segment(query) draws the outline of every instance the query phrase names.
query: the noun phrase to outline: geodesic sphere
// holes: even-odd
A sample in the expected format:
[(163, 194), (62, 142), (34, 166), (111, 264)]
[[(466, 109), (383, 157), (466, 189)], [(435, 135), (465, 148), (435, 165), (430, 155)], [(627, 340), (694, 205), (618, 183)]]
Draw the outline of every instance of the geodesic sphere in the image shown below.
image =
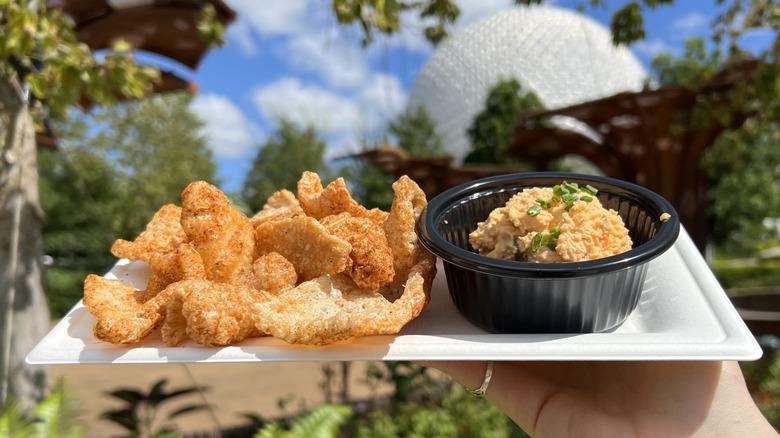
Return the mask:
[(548, 110), (559, 108), (617, 94), (621, 92), (641, 90), (646, 74), (641, 64), (627, 48), (614, 46), (608, 29), (595, 21), (575, 11), (551, 7), (511, 8), (471, 24), (440, 45), (431, 56), (416, 79), (409, 96), (408, 108), (424, 107), (433, 121), (448, 151), (460, 161), (470, 150), (467, 130), (477, 114), (483, 110), (488, 92), (500, 79), (516, 78), (522, 86), (522, 93), (533, 91)]

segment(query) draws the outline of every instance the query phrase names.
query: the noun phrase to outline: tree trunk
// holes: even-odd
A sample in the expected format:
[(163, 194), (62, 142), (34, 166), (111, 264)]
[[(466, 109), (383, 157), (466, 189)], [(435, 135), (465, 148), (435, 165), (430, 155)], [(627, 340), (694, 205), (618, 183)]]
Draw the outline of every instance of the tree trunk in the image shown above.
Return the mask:
[(43, 289), (41, 264), (42, 248), (42, 212), (39, 202), (36, 146), (34, 125), (17, 81), (0, 75), (0, 406), (4, 405), (8, 397), (12, 397), (23, 408), (28, 409), (45, 395), (48, 382), (47, 370), (39, 366), (29, 366), (24, 361), (27, 354), (49, 329), (49, 312)]

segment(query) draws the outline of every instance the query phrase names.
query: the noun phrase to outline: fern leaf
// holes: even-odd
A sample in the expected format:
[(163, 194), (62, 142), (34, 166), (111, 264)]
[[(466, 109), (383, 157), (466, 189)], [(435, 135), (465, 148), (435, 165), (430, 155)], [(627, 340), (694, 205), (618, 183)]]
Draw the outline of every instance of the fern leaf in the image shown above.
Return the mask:
[(253, 438), (290, 438), (289, 433), (283, 430), (278, 423), (274, 422), (268, 424), (255, 434)]
[(38, 403), (33, 411), (33, 415), (36, 419), (35, 426), (36, 432), (35, 436), (43, 438), (59, 438), (83, 436), (84, 432), (82, 426), (79, 422), (80, 414), (80, 404), (67, 390), (62, 380), (59, 380), (48, 397)]
[(35, 436), (35, 427), (32, 421), (26, 417), (15, 401), (10, 397), (0, 412), (0, 437), (31, 438)]
[(296, 438), (301, 437), (314, 438), (332, 438), (336, 436), (340, 428), (352, 414), (352, 410), (349, 406), (339, 405), (323, 405), (299, 418), (294, 422), (290, 431), (290, 436)]

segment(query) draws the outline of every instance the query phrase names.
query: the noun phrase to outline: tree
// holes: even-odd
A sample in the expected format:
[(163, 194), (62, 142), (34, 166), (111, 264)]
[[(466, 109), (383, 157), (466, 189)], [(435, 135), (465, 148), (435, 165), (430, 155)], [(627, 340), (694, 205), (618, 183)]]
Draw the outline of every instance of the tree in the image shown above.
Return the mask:
[(489, 90), (483, 111), (478, 114), (467, 131), (471, 144), (472, 151), (465, 157), (464, 162), (471, 163), (507, 163), (512, 161), (502, 153), (509, 143), (519, 116), (526, 111), (542, 109), (543, 105), (535, 94), (531, 92), (521, 95), (521, 84), (514, 78), (501, 80)]
[[(450, 27), (460, 15), (460, 9), (457, 5), (457, 1), (445, 0), (404, 1), (399, 0), (333, 0), (332, 6), (337, 19), (341, 25), (359, 24), (364, 36), (363, 45), (373, 42), (373, 32), (377, 31), (386, 34), (396, 33), (402, 27), (401, 16), (402, 12), (416, 11), (424, 24), (423, 33), (427, 40), (434, 44), (438, 44), (448, 36)], [(672, 4), (675, 0), (643, 0), (625, 2), (612, 13), (610, 26), (615, 44), (629, 44), (645, 38), (643, 13), (648, 9), (654, 9), (659, 6)], [(581, 10), (587, 7), (597, 7), (606, 8), (608, 2), (604, 0), (584, 0), (577, 6)], [(544, 0), (513, 0), (516, 5), (525, 6), (542, 4)], [(740, 8), (728, 20), (724, 18), (724, 24), (732, 23)], [(751, 6), (755, 3), (771, 3), (770, 0), (751, 1)], [(735, 4), (742, 3), (735, 0)]]
[(116, 188), (118, 201), (114, 203), (113, 217), (121, 218), (113, 230), (117, 237), (131, 239), (140, 232), (155, 212), (163, 205), (169, 203), (180, 203), (180, 194), (189, 183), (195, 180), (205, 180), (218, 186), (215, 164), (205, 138), (198, 134), (204, 123), (190, 109), (191, 96), (185, 93), (154, 96), (140, 101), (132, 101), (102, 108), (90, 117), (91, 132), (82, 144), (74, 147), (88, 149), (99, 154), (111, 164), (116, 175)]
[(87, 150), (75, 150), (64, 153), (47, 149), (39, 153), (40, 189), (41, 205), (45, 214), (43, 224), (43, 250), (50, 262), (44, 271), (47, 297), (50, 311), (55, 318), (63, 316), (82, 296), (84, 279), (88, 273), (106, 272), (115, 261), (108, 249), (116, 237), (112, 229), (111, 210), (118, 197), (114, 172), (110, 164), (102, 157)]
[[(0, 138), (3, 138), (0, 165), (0, 229), (7, 230), (0, 238), (0, 329), (0, 405), (4, 404), (11, 393), (23, 407), (29, 407), (44, 396), (46, 384), (45, 369), (27, 367), (24, 363), (24, 356), (48, 329), (49, 322), (41, 279), (41, 210), (38, 197), (36, 162), (35, 123), (40, 123), (44, 115), (54, 119), (65, 116), (67, 109), (84, 97), (100, 105), (118, 99), (139, 98), (151, 92), (153, 82), (161, 76), (155, 67), (136, 64), (132, 55), (132, 46), (120, 39), (116, 41), (113, 48), (100, 57), (95, 57), (87, 46), (78, 42), (73, 30), (73, 22), (58, 8), (48, 9), (43, 0), (0, 0)], [(199, 29), (215, 44), (221, 40), (221, 24), (214, 22), (213, 7), (211, 13), (206, 13)]]
[(441, 138), (436, 131), (434, 124), (424, 107), (418, 105), (418, 107), (398, 115), (396, 119), (392, 121), (388, 124), (388, 131), (395, 136), (399, 146), (408, 152), (410, 156), (415, 157), (438, 155), (444, 153), (444, 146)]
[[(759, 80), (753, 81), (748, 88), (736, 91), (745, 94), (733, 110), (746, 112), (749, 117), (739, 128), (724, 131), (706, 151), (701, 163), (693, 163), (704, 168), (707, 178), (707, 215), (710, 226), (710, 238), (714, 244), (738, 249), (753, 249), (773, 234), (764, 222), (766, 217), (780, 217), (780, 191), (775, 183), (780, 167), (780, 150), (776, 147), (778, 139), (778, 125), (774, 118), (765, 117), (764, 113), (777, 111), (778, 93), (771, 78), (778, 78), (770, 70), (764, 69), (759, 74)], [(697, 38), (686, 41), (684, 53), (678, 59), (668, 54), (661, 54), (652, 60), (652, 74), (661, 86), (680, 86), (696, 89), (728, 66), (730, 61), (743, 59), (747, 56), (741, 52), (731, 52), (727, 58), (718, 48), (707, 52), (703, 38)], [(712, 120), (713, 112), (711, 102), (700, 101), (694, 111), (694, 123), (705, 123)], [(726, 120), (734, 115), (729, 111), (715, 115), (715, 120)], [(745, 107), (763, 108), (761, 112), (757, 113)]]
[(57, 124), (62, 146), (58, 151), (44, 150), (39, 154), (40, 195), (45, 217), (43, 224), (44, 250), (51, 262), (45, 273), (47, 295), (50, 309), (55, 317), (62, 317), (82, 295), (83, 280), (88, 273), (107, 271), (116, 260), (108, 250), (116, 237), (131, 239), (140, 232), (160, 206), (170, 203), (180, 204), (180, 194), (190, 181), (205, 180), (215, 183), (216, 166), (204, 139), (196, 134), (203, 123), (189, 108), (190, 95), (184, 94), (170, 94), (149, 99), (104, 107), (89, 115), (74, 112), (70, 120)]
[(778, 185), (778, 169), (780, 169), (780, 150), (777, 146), (780, 139), (777, 126), (768, 126), (749, 119), (740, 129), (727, 131), (721, 134), (703, 158), (702, 165), (708, 177), (708, 216), (711, 226), (711, 240), (723, 248), (737, 251), (744, 250), (766, 249), (767, 245), (777, 244), (777, 232), (766, 224), (766, 219), (780, 217), (780, 189)]
[(278, 190), (284, 188), (296, 192), (297, 182), (305, 170), (320, 173), (327, 170), (324, 158), (326, 143), (321, 139), (313, 126), (301, 128), (289, 120), (281, 119), (276, 131), (265, 143), (260, 146), (247, 176), (241, 193), (243, 201), (255, 212), (262, 208), (269, 196)]

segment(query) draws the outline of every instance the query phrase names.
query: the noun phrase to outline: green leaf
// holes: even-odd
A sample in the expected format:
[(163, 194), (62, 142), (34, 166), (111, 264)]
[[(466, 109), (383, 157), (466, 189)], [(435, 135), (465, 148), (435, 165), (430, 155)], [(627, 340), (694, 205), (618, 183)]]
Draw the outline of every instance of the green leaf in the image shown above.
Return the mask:
[(107, 393), (114, 397), (124, 401), (131, 405), (135, 405), (142, 401), (146, 399), (146, 396), (138, 390), (128, 389), (121, 389), (113, 391)]
[(640, 6), (636, 1), (631, 1), (613, 13), (610, 26), (614, 45), (629, 44), (644, 39), (646, 35), (644, 27), (644, 20)]

